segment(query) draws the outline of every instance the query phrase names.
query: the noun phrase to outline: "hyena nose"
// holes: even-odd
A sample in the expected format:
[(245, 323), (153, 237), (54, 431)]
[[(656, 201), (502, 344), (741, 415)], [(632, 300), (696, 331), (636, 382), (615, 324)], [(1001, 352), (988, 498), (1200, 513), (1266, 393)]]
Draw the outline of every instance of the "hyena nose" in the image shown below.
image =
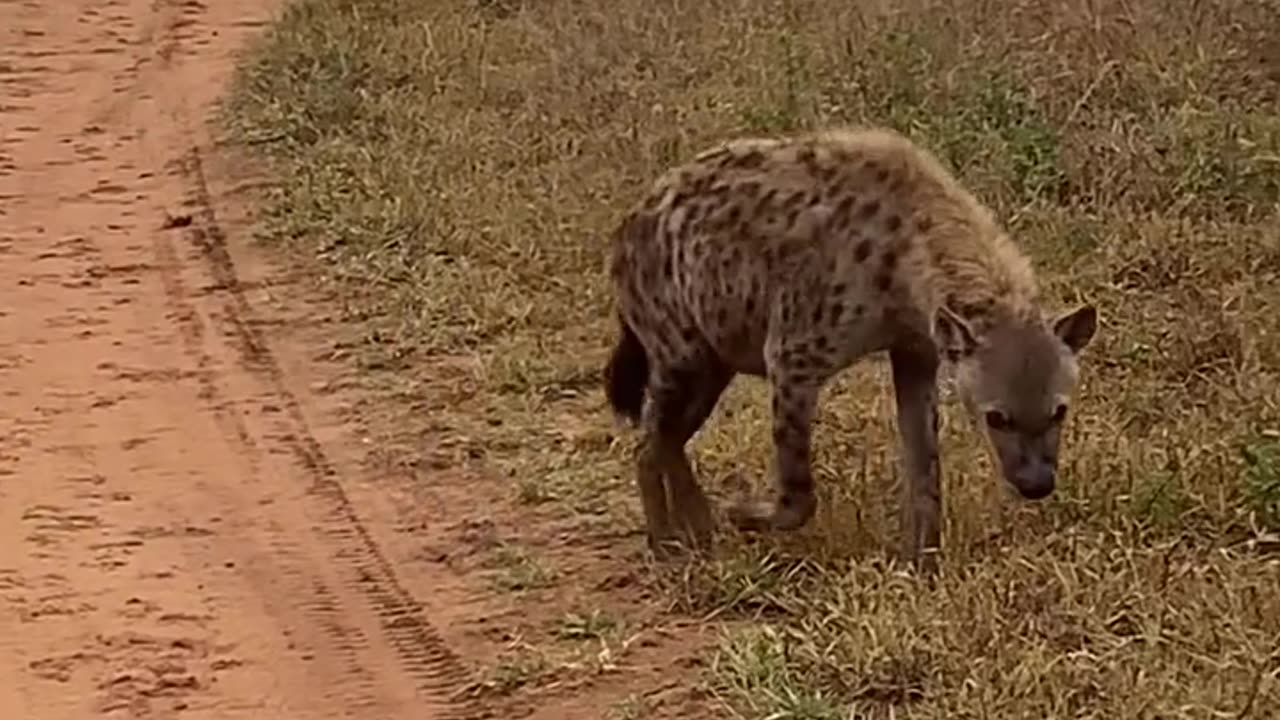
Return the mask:
[(1054, 490), (1056, 472), (1053, 464), (1044, 462), (1033, 462), (1020, 469), (1014, 479), (1015, 487), (1024, 498), (1031, 500), (1039, 500), (1049, 495)]

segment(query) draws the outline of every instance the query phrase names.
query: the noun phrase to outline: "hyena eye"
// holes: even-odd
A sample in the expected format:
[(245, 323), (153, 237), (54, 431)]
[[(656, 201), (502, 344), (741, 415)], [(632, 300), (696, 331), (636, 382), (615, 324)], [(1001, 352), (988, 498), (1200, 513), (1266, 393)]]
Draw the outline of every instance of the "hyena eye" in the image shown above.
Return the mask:
[(1065, 419), (1067, 412), (1067, 406), (1064, 404), (1059, 404), (1056, 408), (1054, 413), (1051, 419), (1053, 423), (1060, 423)]
[(1010, 422), (1007, 416), (1003, 412), (993, 410), (986, 413), (985, 418), (988, 425), (991, 429), (998, 431), (1003, 431), (1008, 430), (1010, 426)]

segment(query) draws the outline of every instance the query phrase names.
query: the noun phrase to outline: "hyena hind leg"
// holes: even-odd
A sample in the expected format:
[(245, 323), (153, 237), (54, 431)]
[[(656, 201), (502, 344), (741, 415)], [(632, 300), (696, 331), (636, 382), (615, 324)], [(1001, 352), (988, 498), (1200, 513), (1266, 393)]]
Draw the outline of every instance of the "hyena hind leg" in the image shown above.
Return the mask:
[[(705, 550), (710, 548), (714, 526), (711, 506), (697, 480), (686, 452), (686, 444), (707, 420), (734, 375), (717, 360), (703, 359), (679, 369), (656, 369), (650, 385), (650, 401), (644, 419), (644, 437), (640, 463), (640, 487), (647, 514), (650, 506), (666, 511), (659, 523), (649, 522), (650, 544), (656, 554), (665, 554), (668, 545), (683, 540), (695, 548)], [(643, 494), (659, 492), (661, 498), (646, 498)]]

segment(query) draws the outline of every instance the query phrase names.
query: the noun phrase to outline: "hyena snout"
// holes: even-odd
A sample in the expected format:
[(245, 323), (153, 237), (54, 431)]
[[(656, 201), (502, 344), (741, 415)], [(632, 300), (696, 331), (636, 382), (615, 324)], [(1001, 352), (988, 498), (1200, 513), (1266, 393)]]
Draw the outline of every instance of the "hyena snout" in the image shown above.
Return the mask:
[(1056, 474), (1056, 463), (1050, 460), (1041, 458), (1029, 458), (1019, 463), (1017, 467), (1007, 476), (1009, 481), (1024, 498), (1031, 500), (1040, 500), (1051, 494), (1055, 488)]
[(1030, 500), (1040, 500), (1050, 495), (1055, 490), (1058, 461), (1056, 432), (1032, 435), (1007, 431), (991, 433), (990, 437), (994, 442), (1003, 477), (1024, 498)]

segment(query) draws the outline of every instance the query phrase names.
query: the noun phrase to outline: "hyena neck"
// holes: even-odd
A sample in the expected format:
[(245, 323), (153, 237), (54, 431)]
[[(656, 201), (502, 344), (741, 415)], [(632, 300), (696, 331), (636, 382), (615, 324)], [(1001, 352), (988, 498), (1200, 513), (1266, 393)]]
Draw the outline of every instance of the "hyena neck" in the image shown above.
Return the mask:
[(921, 288), (921, 298), (931, 312), (944, 305), (979, 331), (999, 325), (1038, 324), (1040, 316), (1038, 287), (1029, 260), (1004, 232), (984, 213), (972, 212), (935, 227), (922, 237), (924, 270), (919, 275), (926, 287)]

